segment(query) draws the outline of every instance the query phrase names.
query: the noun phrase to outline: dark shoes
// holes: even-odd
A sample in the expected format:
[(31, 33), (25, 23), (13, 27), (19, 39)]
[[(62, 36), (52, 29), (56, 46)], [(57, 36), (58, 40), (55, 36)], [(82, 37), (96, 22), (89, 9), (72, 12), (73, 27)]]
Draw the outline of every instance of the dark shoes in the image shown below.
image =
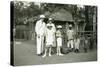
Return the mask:
[(37, 54), (38, 56), (42, 56), (43, 54), (42, 52), (41, 54)]
[(74, 53), (75, 51), (75, 53), (79, 53), (79, 49), (75, 49)]

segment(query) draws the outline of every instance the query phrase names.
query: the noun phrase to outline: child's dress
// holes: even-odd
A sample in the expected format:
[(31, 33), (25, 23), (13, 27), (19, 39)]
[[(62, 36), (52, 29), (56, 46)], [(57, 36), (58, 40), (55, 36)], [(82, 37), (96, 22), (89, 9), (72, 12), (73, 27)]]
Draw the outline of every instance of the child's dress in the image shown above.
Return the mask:
[(80, 41), (80, 39), (78, 38), (74, 40), (74, 43), (75, 49), (79, 49)]
[(57, 46), (62, 46), (62, 35), (60, 30), (57, 30), (56, 34), (57, 40)]

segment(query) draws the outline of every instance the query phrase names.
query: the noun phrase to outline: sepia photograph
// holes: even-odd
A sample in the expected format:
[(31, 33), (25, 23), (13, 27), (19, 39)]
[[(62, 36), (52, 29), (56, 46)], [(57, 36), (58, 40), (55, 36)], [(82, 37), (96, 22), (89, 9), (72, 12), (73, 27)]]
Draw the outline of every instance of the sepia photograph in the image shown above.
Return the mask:
[(10, 58), (10, 63), (12, 66), (16, 66), (35, 65), (54, 64), (69, 63), (84, 62), (97, 61), (97, 45), (97, 24), (98, 26), (97, 17), (97, 11), (98, 7), (93, 5), (89, 5), (73, 4), (68, 4), (54, 3), (36, 2), (30, 1), (32, 2), (26, 1), (11, 1), (10, 4), (10, 9), (11, 7), (10, 13), (11, 13), (10, 17), (11, 23), (10, 22), (11, 26), (10, 28), (11, 30), (10, 36), (11, 34), (10, 43), (11, 41), (10, 48), (10, 53), (11, 51)]

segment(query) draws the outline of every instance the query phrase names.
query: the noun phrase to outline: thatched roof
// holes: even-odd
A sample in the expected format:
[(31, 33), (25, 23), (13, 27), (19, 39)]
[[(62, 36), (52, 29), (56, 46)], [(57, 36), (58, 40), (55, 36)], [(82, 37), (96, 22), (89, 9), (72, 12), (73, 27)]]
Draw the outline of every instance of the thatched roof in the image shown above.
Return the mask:
[(53, 18), (54, 20), (67, 21), (73, 21), (72, 14), (69, 12), (63, 9), (60, 9), (60, 10), (56, 12), (51, 14), (49, 17)]

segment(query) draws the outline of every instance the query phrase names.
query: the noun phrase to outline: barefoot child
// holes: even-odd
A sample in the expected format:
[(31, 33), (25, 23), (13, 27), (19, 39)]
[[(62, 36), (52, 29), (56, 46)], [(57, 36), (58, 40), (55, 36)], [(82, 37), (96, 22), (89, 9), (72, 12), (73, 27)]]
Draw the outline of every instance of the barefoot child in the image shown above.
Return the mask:
[(62, 56), (64, 54), (61, 54), (61, 50), (62, 42), (62, 35), (61, 30), (62, 26), (58, 25), (57, 28), (58, 28), (56, 32), (57, 42), (57, 55)]

